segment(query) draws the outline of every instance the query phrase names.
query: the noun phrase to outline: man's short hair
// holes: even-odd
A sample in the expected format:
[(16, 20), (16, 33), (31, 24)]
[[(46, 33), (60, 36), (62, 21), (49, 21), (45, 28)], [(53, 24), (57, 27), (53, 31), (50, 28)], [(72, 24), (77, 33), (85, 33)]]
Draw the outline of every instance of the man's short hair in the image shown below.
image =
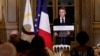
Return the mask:
[(13, 44), (6, 42), (7, 43), (2, 43), (4, 44), (0, 45), (0, 56), (16, 56), (17, 53), (15, 47), (14, 48)]
[(66, 12), (66, 8), (64, 7), (60, 7), (59, 10), (65, 10)]

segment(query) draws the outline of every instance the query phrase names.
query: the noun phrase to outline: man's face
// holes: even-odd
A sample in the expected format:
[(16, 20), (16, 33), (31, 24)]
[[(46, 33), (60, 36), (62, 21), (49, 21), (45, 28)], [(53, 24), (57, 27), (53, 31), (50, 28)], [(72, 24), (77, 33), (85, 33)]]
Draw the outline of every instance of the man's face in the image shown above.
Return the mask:
[(64, 9), (60, 9), (59, 11), (59, 15), (60, 17), (64, 17), (66, 15), (66, 11)]

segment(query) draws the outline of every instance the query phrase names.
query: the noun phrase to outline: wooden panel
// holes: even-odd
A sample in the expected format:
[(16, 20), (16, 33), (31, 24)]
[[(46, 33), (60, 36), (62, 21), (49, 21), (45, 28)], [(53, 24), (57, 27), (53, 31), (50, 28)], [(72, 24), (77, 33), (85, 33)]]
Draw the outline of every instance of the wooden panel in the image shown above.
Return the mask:
[(0, 30), (0, 40), (2, 41), (6, 41), (7, 39), (6, 38), (6, 34), (5, 30)]
[[(15, 11), (17, 10), (16, 6), (17, 8), (17, 4), (16, 0), (12, 1), (14, 0), (2, 0), (2, 4), (3, 12), (3, 19), (2, 17), (3, 20), (1, 24), (0, 25), (1, 26), (3, 27), (0, 27), (0, 29), (8, 29), (11, 28), (9, 29), (17, 27), (18, 25), (17, 26), (18, 21), (16, 20), (19, 19), (15, 16), (20, 14), (15, 13), (19, 11)], [(5, 28), (5, 27), (6, 27), (7, 28)]]
[(58, 0), (58, 4), (63, 5), (70, 5), (74, 4), (74, 0)]
[(100, 0), (95, 0), (95, 21), (100, 21)]
[[(81, 22), (80, 23), (81, 17), (81, 0), (74, 0), (74, 4), (75, 8), (74, 12), (75, 10), (74, 14), (75, 12), (74, 18), (75, 16), (74, 22), (75, 20), (75, 37), (76, 35), (81, 29), (80, 30), (81, 26), (80, 28)], [(78, 44), (76, 40), (76, 37), (74, 42), (73, 40), (71, 43), (71, 47), (76, 47)]]
[(91, 8), (92, 12), (91, 10), (92, 18), (92, 25), (93, 23), (92, 28), (92, 34), (94, 34), (90, 36), (93, 36), (93, 44), (96, 46), (99, 42), (100, 44), (100, 10), (99, 12), (100, 8), (100, 0), (91, 0), (93, 1), (92, 6), (92, 10)]
[(0, 0), (0, 25), (3, 26), (5, 24), (4, 19), (4, 15), (5, 17), (4, 12), (5, 12), (4, 9), (5, 9), (4, 4), (7, 5), (3, 2), (6, 0)]
[(0, 22), (2, 22), (2, 12), (3, 14), (2, 9), (2, 0), (0, 0)]
[(23, 18), (24, 17), (25, 5), (26, 1), (24, 0), (20, 0), (19, 3), (19, 23), (22, 24)]
[(94, 41), (93, 39), (94, 45), (95, 47), (99, 42), (100, 44), (100, 22), (94, 22), (93, 25), (93, 33)]
[(94, 28), (94, 45), (98, 45), (96, 44), (100, 43), (100, 28)]
[(92, 46), (93, 44), (93, 35), (92, 37), (93, 33), (92, 34), (93, 30), (92, 32), (93, 27), (92, 29), (93, 21), (92, 19), (94, 19), (93, 16), (94, 16), (92, 12), (94, 12), (93, 9), (94, 9), (93, 6), (93, 0), (82, 0), (82, 16), (81, 14), (82, 17), (81, 22), (82, 20), (81, 24), (82, 28), (81, 26), (82, 31), (86, 31), (88, 34), (90, 38), (89, 43), (88, 41), (88, 45)]
[(16, 18), (16, 0), (8, 0), (7, 2), (8, 8), (7, 6), (8, 11), (7, 9), (8, 13), (7, 11), (8, 16), (7, 21), (9, 23), (16, 23), (17, 19)]
[(6, 20), (7, 18), (7, 0), (2, 0), (2, 5), (3, 9), (2, 13), (3, 12), (2, 16), (3, 14), (3, 18), (2, 18), (4, 21), (1, 22), (3, 23), (4, 22), (5, 24), (5, 18)]
[(3, 15), (2, 19), (2, 23), (0, 23), (0, 37), (1, 35), (0, 40), (6, 41), (7, 40), (9, 36), (8, 37), (9, 33), (8, 35), (8, 30), (11, 30), (19, 28), (18, 27), (17, 23), (18, 23), (17, 19), (18, 21), (17, 15), (20, 15), (15, 12), (19, 12), (17, 10), (17, 2), (16, 1), (18, 0), (2, 0), (2, 9), (3, 9), (2, 13), (3, 11), (2, 15)]
[(100, 28), (100, 22), (94, 22), (93, 24), (93, 28)]
[(0, 12), (2, 16), (1, 18), (0, 25), (0, 30), (3, 29), (7, 29), (5, 27), (5, 23), (6, 13), (6, 9), (5, 11), (6, 7), (6, 3), (5, 0), (0, 0), (1, 8), (0, 9), (3, 11)]

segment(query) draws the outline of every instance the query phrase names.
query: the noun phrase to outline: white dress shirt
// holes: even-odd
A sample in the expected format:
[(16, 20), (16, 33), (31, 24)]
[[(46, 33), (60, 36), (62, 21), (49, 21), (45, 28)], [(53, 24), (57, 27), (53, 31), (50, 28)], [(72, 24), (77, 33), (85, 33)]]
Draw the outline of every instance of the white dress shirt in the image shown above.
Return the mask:
[(60, 17), (60, 23), (64, 23), (62, 21), (63, 18), (65, 24), (65, 17)]

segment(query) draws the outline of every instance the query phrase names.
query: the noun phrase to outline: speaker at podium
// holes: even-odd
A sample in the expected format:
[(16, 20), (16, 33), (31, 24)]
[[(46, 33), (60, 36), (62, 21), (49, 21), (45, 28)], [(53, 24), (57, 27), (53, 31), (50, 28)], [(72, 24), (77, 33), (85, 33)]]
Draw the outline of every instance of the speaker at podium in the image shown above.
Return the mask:
[(61, 26), (53, 26), (53, 30), (55, 39), (55, 42), (53, 46), (53, 49), (57, 52), (61, 51), (63, 49), (70, 49), (70, 46), (71, 42), (74, 38), (74, 25), (61, 25), (63, 26), (59, 25)]

